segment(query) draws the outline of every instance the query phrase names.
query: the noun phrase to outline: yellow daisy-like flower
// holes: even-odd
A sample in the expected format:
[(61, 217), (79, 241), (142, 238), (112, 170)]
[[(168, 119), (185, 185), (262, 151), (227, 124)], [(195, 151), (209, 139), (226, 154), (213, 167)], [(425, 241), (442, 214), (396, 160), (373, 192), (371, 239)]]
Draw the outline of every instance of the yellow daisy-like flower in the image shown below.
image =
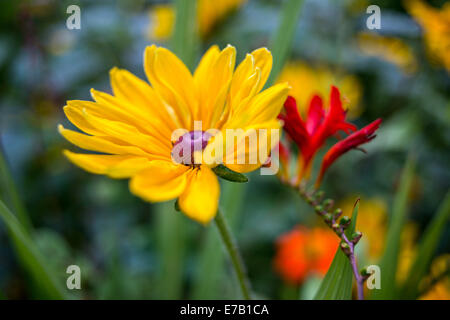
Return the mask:
[(357, 40), (359, 48), (366, 55), (379, 57), (395, 65), (406, 73), (412, 73), (416, 71), (417, 67), (417, 62), (410, 47), (399, 38), (381, 36), (376, 34), (363, 32), (363, 33), (358, 34)]
[[(235, 70), (235, 47), (229, 46), (221, 51), (217, 46), (212, 46), (202, 58), (194, 74), (169, 50), (153, 45), (146, 48), (144, 56), (144, 69), (150, 84), (125, 70), (113, 68), (110, 73), (113, 95), (91, 89), (91, 95), (96, 102), (69, 100), (63, 110), (71, 122), (86, 134), (76, 132), (59, 127), (61, 134), (72, 143), (84, 149), (99, 152), (104, 154), (81, 154), (65, 151), (65, 155), (75, 164), (92, 173), (108, 175), (113, 178), (130, 178), (130, 191), (147, 201), (156, 202), (178, 198), (179, 207), (189, 217), (202, 223), (210, 221), (216, 214), (220, 190), (218, 180), (211, 168), (221, 163), (237, 172), (253, 171), (266, 161), (270, 150), (277, 142), (269, 138), (263, 156), (257, 163), (227, 164), (222, 156), (211, 151), (216, 141), (205, 133), (209, 129), (215, 129), (220, 133), (230, 129), (242, 129), (245, 133), (249, 129), (280, 129), (280, 122), (276, 118), (287, 96), (289, 88), (286, 83), (273, 86), (261, 92), (272, 67), (272, 54), (263, 47), (248, 54)], [(211, 154), (217, 157), (213, 163), (198, 162), (173, 162), (172, 157), (174, 148), (180, 144), (192, 143), (199, 140), (201, 148), (194, 151), (197, 160), (198, 152)], [(225, 150), (224, 154), (236, 157), (236, 148)], [(173, 133), (180, 129), (185, 129), (186, 133), (174, 138)], [(246, 149), (246, 157), (252, 152), (261, 152), (261, 146), (254, 150)], [(202, 130), (195, 129), (196, 121), (201, 121)]]
[(424, 2), (419, 0), (409, 0), (403, 2), (407, 10), (422, 27), (424, 31), (425, 42), (427, 46), (428, 52), (431, 57), (442, 64), (450, 72), (450, 3), (446, 2), (440, 10), (431, 6)]
[(292, 88), (290, 93), (296, 100), (300, 112), (305, 115), (312, 97), (317, 94), (323, 97), (327, 97), (331, 86), (334, 85), (340, 88), (344, 98), (345, 107), (348, 109), (348, 114), (350, 118), (358, 116), (361, 112), (360, 103), (362, 92), (362, 88), (356, 76), (347, 74), (343, 74), (337, 77), (330, 69), (323, 67), (313, 68), (300, 61), (292, 61), (285, 66), (277, 79), (277, 83), (284, 82), (288, 82)]
[[(225, 18), (228, 14), (242, 5), (247, 0), (197, 0), (197, 14), (198, 30), (201, 37), (206, 37), (218, 22)], [(150, 17), (151, 23), (148, 32), (149, 39), (160, 40), (166, 40), (172, 35), (175, 19), (175, 11), (172, 5), (154, 5), (150, 11)]]

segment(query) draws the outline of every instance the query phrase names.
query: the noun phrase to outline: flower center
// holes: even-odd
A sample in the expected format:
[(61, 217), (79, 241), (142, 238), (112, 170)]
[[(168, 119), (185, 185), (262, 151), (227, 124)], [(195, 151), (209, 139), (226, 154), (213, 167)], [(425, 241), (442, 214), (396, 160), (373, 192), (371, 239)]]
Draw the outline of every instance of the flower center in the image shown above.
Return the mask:
[(172, 158), (175, 162), (186, 165), (190, 165), (201, 164), (194, 161), (194, 156), (196, 152), (200, 152), (206, 147), (211, 136), (208, 132), (200, 131), (191, 131), (181, 136), (173, 145), (172, 154)]

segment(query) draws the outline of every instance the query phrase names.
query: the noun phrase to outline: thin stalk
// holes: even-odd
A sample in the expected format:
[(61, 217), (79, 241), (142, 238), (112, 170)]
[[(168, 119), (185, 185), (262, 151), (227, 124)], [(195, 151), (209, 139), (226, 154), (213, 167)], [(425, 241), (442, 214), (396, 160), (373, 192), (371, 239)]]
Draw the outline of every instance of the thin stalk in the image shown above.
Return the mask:
[(364, 283), (364, 279), (358, 270), (355, 253), (355, 246), (359, 239), (355, 240), (349, 240), (345, 232), (348, 225), (344, 225), (337, 223), (338, 215), (328, 212), (328, 208), (322, 205), (320, 199), (309, 193), (305, 191), (303, 187), (299, 187), (298, 191), (300, 195), (305, 201), (307, 203), (313, 207), (315, 211), (324, 221), (348, 247), (343, 248), (341, 244), (341, 248), (347, 257), (348, 257), (357, 286), (357, 296), (358, 300), (364, 300), (364, 292), (363, 287)]
[(215, 223), (219, 232), (222, 241), (227, 251), (230, 256), (234, 270), (236, 274), (241, 290), (244, 300), (251, 300), (251, 290), (250, 283), (247, 276), (245, 267), (236, 242), (232, 235), (229, 227), (222, 212), (218, 210), (215, 220)]

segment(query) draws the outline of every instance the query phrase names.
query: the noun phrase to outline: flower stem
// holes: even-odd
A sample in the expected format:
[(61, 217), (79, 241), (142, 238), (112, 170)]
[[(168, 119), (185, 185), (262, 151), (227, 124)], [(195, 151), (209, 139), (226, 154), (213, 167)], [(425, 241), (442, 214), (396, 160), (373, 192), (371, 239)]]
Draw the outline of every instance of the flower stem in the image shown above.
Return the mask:
[(246, 300), (251, 300), (251, 290), (249, 281), (246, 273), (246, 269), (241, 256), (236, 242), (234, 238), (231, 233), (230, 229), (222, 212), (218, 210), (215, 220), (215, 223), (219, 232), (222, 241), (227, 251), (230, 256), (234, 270), (238, 279), (243, 297)]
[[(348, 258), (356, 281), (357, 287), (357, 296), (358, 300), (364, 300), (364, 292), (363, 287), (364, 283), (364, 279), (358, 270), (355, 253), (355, 246), (359, 238), (355, 241), (349, 240), (345, 232), (348, 225), (347, 226), (337, 223), (338, 216), (329, 212), (325, 206), (321, 205), (321, 201), (314, 196), (314, 193), (310, 194), (301, 186), (298, 190), (300, 195), (307, 203), (313, 207), (316, 212), (324, 221), (339, 237), (347, 246), (344, 251), (342, 245), (341, 248), (345, 254)], [(331, 216), (331, 219), (328, 218)]]

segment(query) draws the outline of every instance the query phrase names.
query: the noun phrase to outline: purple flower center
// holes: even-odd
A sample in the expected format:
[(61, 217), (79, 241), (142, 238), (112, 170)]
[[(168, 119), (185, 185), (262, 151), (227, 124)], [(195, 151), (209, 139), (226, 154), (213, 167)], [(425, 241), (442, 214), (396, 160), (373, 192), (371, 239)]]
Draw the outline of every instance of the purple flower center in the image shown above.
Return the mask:
[(172, 154), (172, 158), (178, 163), (186, 165), (194, 165), (194, 153), (198, 151), (202, 151), (206, 147), (211, 136), (208, 132), (200, 131), (191, 131), (181, 136), (173, 145)]

